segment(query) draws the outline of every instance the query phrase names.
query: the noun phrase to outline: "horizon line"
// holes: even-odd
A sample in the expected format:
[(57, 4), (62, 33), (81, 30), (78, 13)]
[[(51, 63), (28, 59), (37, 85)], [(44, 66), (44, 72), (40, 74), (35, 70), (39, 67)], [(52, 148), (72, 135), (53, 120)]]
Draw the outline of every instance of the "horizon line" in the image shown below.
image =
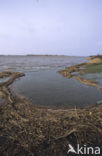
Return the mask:
[[(0, 54), (0, 56), (62, 56), (75, 57), (86, 57), (91, 55), (85, 55), (87, 56), (83, 55), (85, 56), (81, 55), (67, 55), (61, 54), (63, 55), (53, 54)], [(94, 54), (93, 56), (95, 56)]]

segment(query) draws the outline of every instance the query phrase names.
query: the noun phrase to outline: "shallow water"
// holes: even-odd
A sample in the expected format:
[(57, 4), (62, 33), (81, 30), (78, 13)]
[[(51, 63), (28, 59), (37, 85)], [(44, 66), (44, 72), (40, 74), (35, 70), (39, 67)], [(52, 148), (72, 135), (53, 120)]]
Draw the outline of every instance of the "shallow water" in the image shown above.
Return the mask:
[(0, 70), (6, 70), (19, 71), (23, 72), (27, 75), (26, 76), (21, 78), (13, 84), (14, 87), (17, 92), (25, 96), (29, 97), (33, 104), (37, 104), (49, 106), (73, 106), (82, 107), (94, 104), (98, 101), (102, 100), (102, 91), (99, 90), (93, 87), (87, 86), (83, 84), (80, 84), (77, 80), (73, 79), (68, 79), (59, 74), (58, 71), (65, 68), (65, 67), (80, 63), (85, 62), (85, 58), (83, 57), (76, 57), (56, 56), (15, 56), (3, 56), (1, 57), (0, 58)]
[(73, 79), (69, 79), (65, 78), (54, 70), (52, 69), (53, 70), (49, 70), (31, 73), (26, 73), (26, 76), (22, 78), (21, 79), (20, 81), (16, 81), (14, 85), (15, 85), (20, 93), (24, 95), (25, 95), (31, 99), (33, 103), (37, 104), (46, 105), (65, 106), (86, 106), (94, 104), (97, 101), (102, 99), (102, 91), (100, 91), (93, 87), (89, 87), (85, 85), (79, 83), (77, 80)]
[(11, 77), (7, 77), (5, 78), (0, 78), (0, 82), (5, 82), (9, 80), (10, 78)]
[(86, 79), (94, 80), (98, 82), (97, 85), (102, 86), (102, 73), (94, 73), (90, 74), (87, 74), (79, 76), (82, 77)]

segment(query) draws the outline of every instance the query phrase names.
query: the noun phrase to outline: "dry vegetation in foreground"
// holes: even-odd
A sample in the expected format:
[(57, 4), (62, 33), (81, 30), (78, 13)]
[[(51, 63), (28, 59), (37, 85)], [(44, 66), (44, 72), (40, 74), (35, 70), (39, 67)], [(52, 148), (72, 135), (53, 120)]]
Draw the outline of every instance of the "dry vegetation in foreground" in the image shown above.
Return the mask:
[(14, 103), (8, 103), (4, 105), (1, 105), (0, 112), (0, 154), (3, 156), (43, 156), (67, 156), (68, 146), (69, 143), (76, 147), (77, 144), (83, 145), (85, 144), (89, 146), (90, 144), (92, 147), (97, 146), (101, 146), (102, 144), (102, 105), (94, 106), (90, 108), (81, 109), (61, 110), (50, 110), (43, 108), (38, 108), (31, 105), (26, 99), (18, 97), (13, 97), (14, 99)]
[[(6, 100), (5, 101), (2, 105), (2, 101), (0, 104), (0, 155), (3, 156), (65, 156), (69, 154), (67, 154), (68, 148), (68, 144), (70, 143), (76, 148), (77, 143), (81, 145), (85, 145), (84, 144), (93, 146), (101, 146), (102, 144), (102, 105), (98, 105), (88, 108), (81, 109), (53, 110), (49, 110), (45, 108), (40, 108), (32, 106), (28, 100), (23, 97), (18, 97), (12, 94), (8, 87), (7, 83), (1, 87), (5, 86), (6, 91), (1, 91), (5, 96), (2, 97)], [(12, 73), (11, 79), (7, 81), (11, 82), (12, 76), (18, 77), (18, 75), (21, 76), (23, 75), (19, 73)], [(8, 100), (8, 96), (10, 99), (12, 100)], [(9, 94), (5, 93), (8, 92)], [(71, 156), (71, 154), (68, 155)]]

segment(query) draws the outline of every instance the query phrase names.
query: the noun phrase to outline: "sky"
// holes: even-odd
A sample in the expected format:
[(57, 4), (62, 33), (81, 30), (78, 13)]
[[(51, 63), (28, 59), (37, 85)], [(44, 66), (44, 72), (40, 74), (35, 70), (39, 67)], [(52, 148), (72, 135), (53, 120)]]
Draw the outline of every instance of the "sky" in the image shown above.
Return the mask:
[(102, 54), (102, 0), (0, 0), (0, 55), (18, 55), (34, 54), (62, 55), (72, 55), (85, 56), (89, 55)]

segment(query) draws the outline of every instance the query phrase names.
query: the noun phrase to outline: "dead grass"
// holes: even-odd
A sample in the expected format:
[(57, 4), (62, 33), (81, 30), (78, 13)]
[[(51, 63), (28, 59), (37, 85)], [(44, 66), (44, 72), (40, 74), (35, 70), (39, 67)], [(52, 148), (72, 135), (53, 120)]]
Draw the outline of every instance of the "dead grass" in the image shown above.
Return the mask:
[[(0, 109), (0, 142), (2, 142), (0, 145), (0, 153), (5, 155), (9, 154), (10, 155), (11, 153), (15, 156), (16, 154), (21, 155), (31, 155), (44, 156), (49, 155), (54, 156), (58, 155), (59, 156), (65, 156), (67, 155), (68, 145), (70, 142), (75, 148), (77, 144), (84, 145), (84, 144), (94, 146), (101, 146), (102, 144), (102, 105), (99, 105), (88, 108), (80, 109), (71, 109), (65, 111), (63, 110), (50, 110), (43, 108), (38, 108), (31, 105), (26, 99), (22, 98), (14, 97), (15, 102), (11, 105), (12, 104), (7, 104)], [(6, 141), (1, 141), (4, 140)]]
[(96, 63), (94, 64), (102, 62), (102, 58), (95, 58), (91, 59), (88, 63), (89, 64), (91, 64)]

